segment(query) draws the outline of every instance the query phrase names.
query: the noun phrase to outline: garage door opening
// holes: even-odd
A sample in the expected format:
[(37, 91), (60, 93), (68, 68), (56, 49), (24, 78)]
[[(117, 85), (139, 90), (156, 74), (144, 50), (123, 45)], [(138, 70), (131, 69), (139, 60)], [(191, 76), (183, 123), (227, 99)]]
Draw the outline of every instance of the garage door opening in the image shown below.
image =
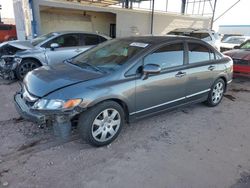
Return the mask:
[(42, 6), (40, 8), (41, 22), (41, 26), (42, 24), (41, 30), (43, 34), (56, 31), (76, 31), (97, 32), (115, 38), (116, 36), (116, 14), (107, 12), (87, 11), (54, 8)]

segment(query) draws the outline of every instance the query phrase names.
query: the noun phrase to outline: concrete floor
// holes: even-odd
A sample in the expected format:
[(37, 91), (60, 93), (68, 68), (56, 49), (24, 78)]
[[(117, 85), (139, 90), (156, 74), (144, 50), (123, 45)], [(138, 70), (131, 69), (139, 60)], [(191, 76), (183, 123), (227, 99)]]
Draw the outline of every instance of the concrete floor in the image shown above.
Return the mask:
[(202, 104), (197, 104), (183, 109), (179, 109), (156, 116), (142, 120), (125, 127), (116, 141), (107, 147), (95, 148), (88, 145), (76, 135), (69, 142), (63, 143), (54, 139), (51, 128), (40, 129), (34, 124), (20, 119), (12, 102), (13, 95), (18, 89), (17, 83), (7, 85), (2, 81), (0, 85), (0, 186), (17, 188), (40, 187), (66, 188), (70, 187), (93, 188), (97, 187), (106, 188), (125, 188), (129, 187), (158, 188), (250, 188), (250, 79), (235, 79), (222, 102), (218, 107), (210, 108)]

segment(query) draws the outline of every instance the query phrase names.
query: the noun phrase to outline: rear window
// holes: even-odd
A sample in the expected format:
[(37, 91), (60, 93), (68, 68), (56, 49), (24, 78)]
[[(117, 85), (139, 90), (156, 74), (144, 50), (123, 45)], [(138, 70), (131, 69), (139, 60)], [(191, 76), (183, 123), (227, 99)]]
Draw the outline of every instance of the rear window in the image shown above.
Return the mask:
[(171, 32), (168, 34), (172, 35), (187, 36), (196, 38), (200, 39), (204, 41), (211, 41), (212, 39), (210, 35), (208, 34), (210, 33), (206, 33), (200, 32), (202, 33), (196, 32), (173, 32), (175, 31)]
[(12, 28), (12, 26), (10, 25), (0, 25), (0, 30), (11, 30)]

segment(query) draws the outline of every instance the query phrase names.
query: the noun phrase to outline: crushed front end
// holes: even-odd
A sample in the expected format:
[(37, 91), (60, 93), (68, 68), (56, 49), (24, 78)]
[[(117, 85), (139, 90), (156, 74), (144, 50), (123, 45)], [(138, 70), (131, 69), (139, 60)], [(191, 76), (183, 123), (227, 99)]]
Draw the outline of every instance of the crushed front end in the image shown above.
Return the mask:
[[(54, 133), (56, 136), (65, 140), (66, 140), (70, 137), (71, 133), (71, 121), (73, 117), (74, 117), (82, 111), (81, 108), (76, 107), (68, 109), (43, 109), (38, 105), (43, 105), (38, 103), (42, 103), (38, 101), (46, 101), (46, 99), (43, 99), (33, 95), (29, 93), (25, 87), (26, 86), (22, 86), (22, 90), (14, 95), (14, 101), (16, 108), (18, 112), (23, 118), (36, 123), (40, 125), (51, 124), (53, 125)], [(45, 105), (49, 105), (48, 99), (46, 104)]]
[(21, 60), (21, 58), (16, 58), (15, 55), (18, 51), (22, 51), (22, 49), (17, 48), (8, 44), (9, 43), (5, 43), (0, 45), (0, 77), (7, 80), (11, 80), (15, 79), (15, 70), (18, 64)]

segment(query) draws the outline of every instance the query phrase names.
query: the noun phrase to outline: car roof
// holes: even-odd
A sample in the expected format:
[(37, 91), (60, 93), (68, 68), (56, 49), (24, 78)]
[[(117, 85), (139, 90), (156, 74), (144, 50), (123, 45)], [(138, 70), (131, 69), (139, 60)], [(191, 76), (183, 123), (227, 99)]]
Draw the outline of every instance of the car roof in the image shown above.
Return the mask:
[(76, 33), (87, 34), (92, 34), (101, 36), (106, 38), (110, 38), (110, 37), (103, 34), (97, 32), (93, 32), (81, 31), (56, 31), (54, 32), (50, 32), (52, 33), (59, 34), (57, 35), (66, 34)]
[(131, 37), (121, 38), (121, 40), (125, 40), (133, 42), (147, 43), (150, 44), (155, 45), (163, 43), (170, 42), (178, 40), (191, 40), (200, 42), (204, 44), (208, 44), (207, 43), (199, 39), (193, 37), (185, 36), (169, 35), (165, 35), (167, 36), (135, 36)]

